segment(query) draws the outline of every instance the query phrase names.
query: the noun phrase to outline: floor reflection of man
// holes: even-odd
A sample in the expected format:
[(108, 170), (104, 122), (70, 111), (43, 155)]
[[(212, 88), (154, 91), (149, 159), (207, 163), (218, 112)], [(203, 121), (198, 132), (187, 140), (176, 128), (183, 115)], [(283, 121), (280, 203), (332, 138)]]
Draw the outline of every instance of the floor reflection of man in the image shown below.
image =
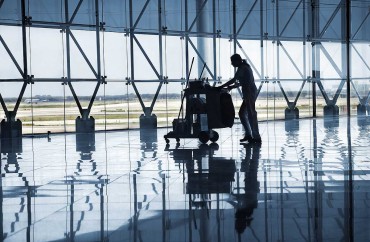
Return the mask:
[(246, 156), (242, 161), (241, 168), (241, 172), (244, 172), (245, 176), (244, 181), (244, 187), (245, 193), (237, 195), (235, 218), (235, 229), (239, 234), (243, 233), (246, 228), (250, 226), (253, 219), (253, 213), (254, 209), (258, 207), (258, 200), (257, 196), (259, 192), (259, 182), (257, 179), (257, 175), (258, 167), (260, 152), (260, 144), (252, 144), (248, 143), (243, 145), (245, 149)]

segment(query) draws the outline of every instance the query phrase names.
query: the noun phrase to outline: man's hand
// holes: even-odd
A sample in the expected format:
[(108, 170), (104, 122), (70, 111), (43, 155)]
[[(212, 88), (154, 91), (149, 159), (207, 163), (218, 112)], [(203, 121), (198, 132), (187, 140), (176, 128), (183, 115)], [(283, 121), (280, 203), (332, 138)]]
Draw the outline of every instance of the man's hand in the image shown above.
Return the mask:
[(220, 90), (224, 87), (221, 86), (216, 86), (218, 87), (214, 87), (215, 89)]

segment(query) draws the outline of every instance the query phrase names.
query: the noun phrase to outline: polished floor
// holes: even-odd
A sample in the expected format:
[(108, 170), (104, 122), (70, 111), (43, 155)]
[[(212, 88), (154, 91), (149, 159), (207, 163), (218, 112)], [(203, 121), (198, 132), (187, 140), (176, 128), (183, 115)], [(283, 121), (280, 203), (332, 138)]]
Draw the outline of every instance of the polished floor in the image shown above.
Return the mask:
[(220, 139), (214, 144), (200, 145), (196, 139), (181, 139), (178, 145), (173, 139), (168, 146), (162, 136), (171, 130), (165, 128), (154, 131), (144, 130), (102, 132), (83, 136), (72, 134), (55, 134), (50, 136), (24, 137), (22, 142), (3, 143), (1, 158), (1, 230), (4, 241), (136, 241), (144, 242), (167, 241), (171, 242), (194, 241), (370, 241), (370, 123), (368, 118), (342, 117), (330, 119), (304, 119), (297, 121), (272, 121), (259, 123), (263, 141), (262, 146), (238, 143), (243, 134), (239, 123), (232, 128), (219, 129)]

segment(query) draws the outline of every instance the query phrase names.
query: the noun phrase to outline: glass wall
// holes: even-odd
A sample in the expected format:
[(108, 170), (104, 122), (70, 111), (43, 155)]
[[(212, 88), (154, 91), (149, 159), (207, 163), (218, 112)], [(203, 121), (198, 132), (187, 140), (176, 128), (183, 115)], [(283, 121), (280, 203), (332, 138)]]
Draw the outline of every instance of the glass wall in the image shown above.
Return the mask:
[[(181, 96), (187, 80), (207, 79), (213, 85), (218, 85), (232, 78), (234, 74), (229, 58), (235, 52), (240, 54), (252, 67), (259, 92), (257, 107), (260, 121), (347, 114), (350, 110), (352, 115), (369, 115), (370, 66), (367, 62), (370, 56), (368, 5), (367, 1), (351, 1), (351, 16), (347, 19), (345, 1), (308, 0), (280, 1), (205, 0), (159, 1), (147, 0), (133, 1), (82, 0), (78, 1), (56, 0), (52, 1), (2, 0), (0, 4), (0, 90), (3, 101), (2, 116), (6, 119), (6, 113), (18, 105), (15, 116), (22, 121), (24, 133), (75, 132), (75, 119), (86, 111), (95, 119), (96, 130), (139, 128), (139, 118), (146, 113), (156, 115), (159, 127), (171, 126), (181, 106)], [(232, 94), (236, 110), (241, 105), (240, 90), (233, 90)], [(350, 43), (346, 44), (346, 27), (351, 26)], [(348, 59), (350, 63), (350, 77), (347, 81), (347, 63)], [(346, 47), (350, 47), (350, 55), (347, 59)], [(349, 80), (351, 90), (346, 89)]]

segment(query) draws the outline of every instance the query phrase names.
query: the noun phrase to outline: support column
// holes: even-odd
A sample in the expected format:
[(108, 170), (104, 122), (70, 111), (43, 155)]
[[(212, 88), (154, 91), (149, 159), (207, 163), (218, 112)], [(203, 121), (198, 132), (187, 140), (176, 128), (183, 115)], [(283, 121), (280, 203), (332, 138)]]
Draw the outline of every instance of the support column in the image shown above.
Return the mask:
[(1, 122), (1, 152), (4, 153), (12, 153), (21, 152), (22, 148), (22, 123), (19, 119), (15, 120), (15, 113), (11, 111), (8, 111), (7, 120), (3, 119)]
[(296, 107), (287, 107), (285, 110), (285, 119), (288, 120), (295, 119), (299, 119), (299, 109)]
[(1, 121), (0, 129), (1, 137), (1, 151), (4, 152), (4, 149), (10, 148), (11, 149), (15, 149), (22, 146), (22, 122), (16, 118), (17, 111), (20, 104), (27, 85), (31, 79), (28, 75), (27, 42), (27, 38), (26, 27), (29, 23), (29, 19), (26, 15), (26, 4), (25, 0), (21, 0), (22, 22), (22, 33), (23, 67), (23, 83), (21, 91), (19, 95), (13, 111), (8, 111), (6, 107), (5, 103), (3, 99), (0, 94), (0, 101), (5, 113), (6, 118)]
[[(209, 57), (210, 53), (209, 53), (207, 45), (208, 41), (206, 37), (207, 35), (203, 33), (209, 32), (208, 31), (209, 24), (208, 20), (208, 16), (209, 8), (207, 7), (208, 3), (208, 2), (204, 4), (207, 0), (200, 0), (196, 1), (196, 11), (199, 16), (197, 19), (197, 32), (200, 33), (197, 37), (197, 48), (200, 56), (198, 58), (198, 72), (199, 78), (208, 78), (211, 76), (205, 71), (204, 70), (201, 77), (200, 75), (203, 69), (204, 64), (201, 59), (202, 57), (204, 61), (209, 67), (209, 63), (212, 63), (212, 59)], [(202, 5), (204, 5), (203, 7), (202, 9)]]

